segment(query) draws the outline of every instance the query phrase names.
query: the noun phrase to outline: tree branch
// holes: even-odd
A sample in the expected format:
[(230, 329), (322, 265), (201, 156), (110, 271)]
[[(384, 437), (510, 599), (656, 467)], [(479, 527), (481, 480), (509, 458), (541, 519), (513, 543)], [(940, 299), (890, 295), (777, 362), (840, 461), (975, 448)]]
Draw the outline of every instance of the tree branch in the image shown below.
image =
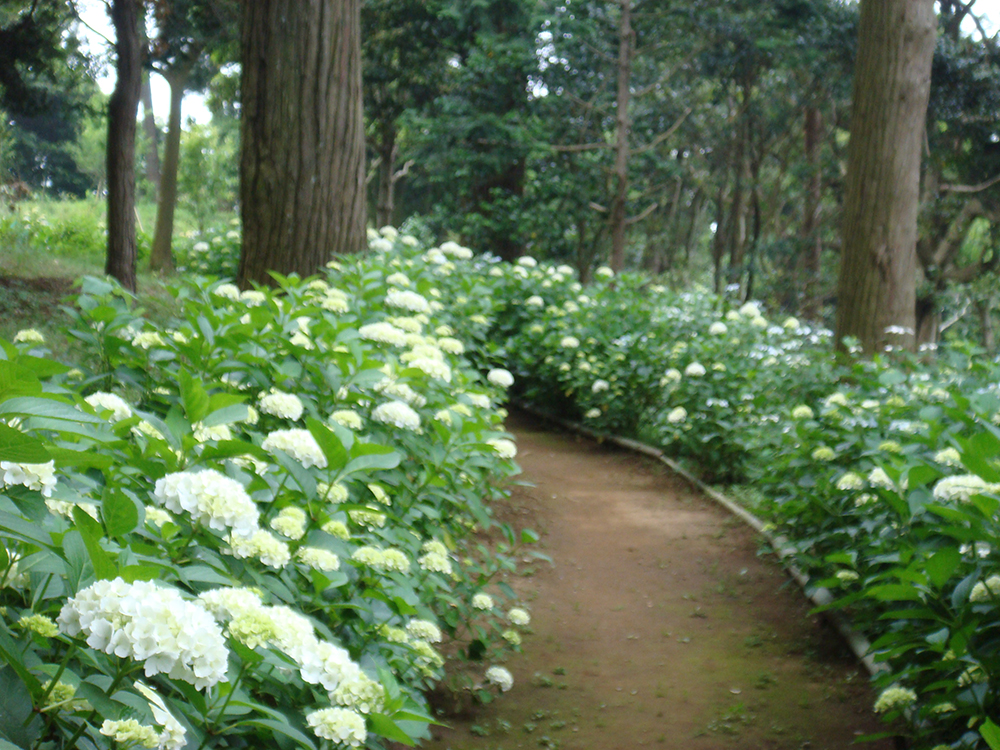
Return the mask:
[(394, 173), (391, 178), (392, 182), (394, 183), (409, 173), (410, 168), (415, 165), (415, 160), (409, 158), (404, 164), (402, 168)]
[(645, 218), (653, 212), (658, 207), (659, 203), (654, 202), (639, 214), (635, 216), (626, 219), (626, 225), (631, 225), (637, 223)]
[(973, 186), (963, 185), (952, 185), (946, 184), (940, 186), (940, 190), (944, 192), (963, 193), (973, 193), (980, 192), (987, 189), (1000, 182), (1000, 174), (985, 182)]
[(592, 209), (599, 212), (607, 213), (608, 209), (605, 207), (600, 205), (595, 202), (591, 201), (588, 205)]
[(676, 132), (680, 126), (692, 112), (692, 108), (688, 107), (678, 120), (666, 131), (656, 136), (650, 143), (636, 149), (630, 149), (630, 155), (635, 155), (645, 153), (653, 149)]
[(609, 149), (613, 146), (605, 142), (595, 142), (597, 143), (581, 144), (567, 145), (549, 144), (550, 148), (556, 152), (579, 152), (598, 149)]

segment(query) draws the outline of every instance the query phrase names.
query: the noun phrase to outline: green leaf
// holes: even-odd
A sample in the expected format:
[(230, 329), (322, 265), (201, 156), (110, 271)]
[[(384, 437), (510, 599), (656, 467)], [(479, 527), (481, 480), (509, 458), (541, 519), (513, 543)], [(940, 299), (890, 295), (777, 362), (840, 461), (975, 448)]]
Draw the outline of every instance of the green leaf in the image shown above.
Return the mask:
[(0, 362), (0, 396), (6, 397), (21, 396), (33, 396), (42, 392), (42, 387), (38, 377), (29, 369), (16, 363), (4, 360)]
[(297, 743), (299, 747), (309, 748), (311, 750), (315, 750), (316, 745), (309, 737), (286, 721), (280, 721), (268, 719), (248, 719), (229, 725), (233, 727), (246, 726), (254, 726), (269, 729), (276, 734), (284, 735)]
[(139, 522), (139, 513), (135, 504), (125, 493), (118, 489), (108, 489), (103, 493), (101, 505), (101, 513), (108, 536), (116, 538), (122, 537), (135, 529)]
[(926, 562), (926, 571), (931, 581), (937, 589), (943, 587), (955, 572), (961, 562), (961, 554), (957, 548), (944, 548), (934, 553)]
[(61, 467), (108, 469), (114, 464), (114, 457), (92, 450), (76, 450), (54, 447), (49, 447), (48, 452), (53, 460)]
[(1000, 750), (1000, 726), (996, 725), (992, 720), (987, 719), (980, 729), (980, 733), (991, 750)]
[(17, 748), (32, 748), (41, 731), (41, 717), (33, 714), (33, 705), (31, 695), (27, 687), (14, 671), (0, 668), (0, 738), (13, 743)]
[(521, 532), (521, 544), (533, 544), (538, 542), (540, 538), (539, 534), (533, 530), (525, 528)]
[(900, 584), (887, 584), (885, 585), (875, 586), (867, 590), (866, 594), (868, 597), (877, 599), (881, 601), (922, 601), (922, 596), (920, 591), (912, 586)]
[(181, 395), (186, 417), (192, 424), (204, 420), (208, 413), (210, 399), (201, 382), (195, 379), (185, 371), (181, 371), (178, 376)]
[(138, 581), (153, 581), (157, 580), (163, 576), (165, 568), (157, 565), (128, 565), (122, 569), (120, 575), (126, 582), (131, 583)]
[(41, 417), (78, 423), (104, 424), (104, 420), (99, 417), (85, 413), (68, 403), (49, 398), (37, 397), (15, 397), (0, 403), (0, 415), (13, 416)]
[(397, 467), (402, 459), (402, 454), (390, 447), (371, 443), (355, 443), (350, 452), (352, 459), (344, 468), (343, 473), (345, 475), (370, 469), (391, 469)]
[(327, 460), (329, 470), (337, 471), (344, 467), (348, 460), (348, 453), (339, 437), (328, 427), (317, 419), (310, 417), (306, 420), (307, 427), (319, 445)]
[(22, 463), (31, 463), (36, 464), (48, 462), (52, 458), (46, 449), (45, 445), (40, 439), (23, 433), (16, 429), (0, 423), (0, 460)]
[(376, 734), (389, 740), (401, 743), (408, 746), (414, 746), (414, 742), (410, 736), (406, 733), (390, 718), (383, 714), (373, 714), (368, 716), (372, 731)]
[[(209, 414), (202, 420), (203, 426), (210, 427), (235, 423), (244, 421), (248, 418), (249, 414), (247, 406), (241, 403), (237, 403), (211, 410)], [(217, 394), (220, 395), (229, 395), (227, 394)], [(212, 399), (217, 398), (213, 395)]]
[(106, 551), (100, 546), (100, 540), (103, 535), (103, 530), (100, 524), (77, 505), (72, 511), (74, 520), (77, 528), (80, 532), (94, 568), (95, 574), (98, 580), (114, 579), (117, 575), (117, 568)]

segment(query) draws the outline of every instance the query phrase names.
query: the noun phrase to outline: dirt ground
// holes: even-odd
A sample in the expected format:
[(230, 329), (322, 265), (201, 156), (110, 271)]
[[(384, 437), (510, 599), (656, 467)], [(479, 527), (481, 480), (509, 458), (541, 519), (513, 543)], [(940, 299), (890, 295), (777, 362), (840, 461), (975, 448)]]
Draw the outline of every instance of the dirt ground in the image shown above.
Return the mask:
[[(532, 611), (531, 634), (525, 637), (524, 652), (507, 662), (516, 685), (500, 699), (464, 717), (442, 717), (450, 728), (436, 728), (431, 750), (507, 750), (538, 747), (571, 750), (606, 750), (647, 746), (668, 749), (838, 750), (849, 747), (860, 736), (886, 730), (871, 713), (873, 698), (866, 675), (831, 629), (809, 614), (809, 603), (769, 556), (759, 556), (755, 534), (656, 463), (613, 447), (554, 432), (527, 416), (514, 413), (507, 426), (516, 436), (524, 479), (536, 486), (516, 489), (507, 513), (542, 532), (541, 547), (555, 563), (527, 566), (535, 571), (515, 584)], [(863, 747), (888, 750), (892, 741), (882, 740)]]

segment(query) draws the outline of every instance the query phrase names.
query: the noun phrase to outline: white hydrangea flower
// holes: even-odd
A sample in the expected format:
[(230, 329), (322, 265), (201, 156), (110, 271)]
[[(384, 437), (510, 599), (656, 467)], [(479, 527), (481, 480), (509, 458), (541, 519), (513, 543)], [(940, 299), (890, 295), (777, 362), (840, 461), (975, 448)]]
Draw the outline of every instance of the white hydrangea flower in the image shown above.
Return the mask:
[(442, 633), (439, 627), (435, 624), (426, 620), (414, 619), (408, 622), (406, 626), (406, 631), (408, 635), (414, 638), (424, 640), (431, 643), (439, 643), (442, 639)]
[(344, 707), (353, 709), (363, 714), (376, 713), (381, 711), (384, 705), (385, 692), (382, 685), (369, 677), (360, 669), (356, 669), (345, 675), (339, 684), (330, 694), (331, 700)]
[(86, 397), (84, 400), (89, 404), (99, 413), (103, 411), (110, 411), (111, 415), (107, 418), (113, 423), (130, 418), (133, 413), (131, 407), (120, 397), (114, 394), (105, 392), (97, 392)]
[(286, 566), (290, 560), (290, 552), (287, 544), (279, 540), (270, 533), (262, 529), (258, 529), (250, 534), (245, 536), (233, 534), (228, 535), (225, 540), (230, 546), (230, 551), (233, 556), (239, 559), (252, 558), (259, 559), (261, 563), (273, 568), (280, 569)]
[(961, 457), (958, 450), (953, 447), (948, 447), (936, 453), (933, 460), (938, 463), (951, 467), (958, 467), (962, 466)]
[(584, 417), (587, 419), (596, 419), (601, 417), (602, 415), (601, 409), (595, 407), (590, 409), (585, 413)]
[(491, 610), (494, 606), (494, 600), (489, 594), (483, 593), (478, 593), (473, 596), (471, 604), (474, 609), (484, 610)]
[(492, 384), (505, 389), (510, 388), (514, 383), (514, 379), (512, 375), (508, 370), (500, 368), (494, 368), (489, 371), (487, 375), (487, 380)]
[(344, 708), (332, 707), (308, 713), (306, 717), (307, 723), (318, 737), (351, 747), (360, 747), (366, 742), (367, 732), (364, 718), (360, 713)]
[(840, 407), (847, 407), (850, 405), (846, 395), (840, 392), (834, 392), (825, 399), (824, 403), (827, 408)]
[(418, 293), (411, 291), (393, 288), (388, 290), (385, 298), (385, 302), (387, 306), (406, 310), (418, 313), (430, 313), (430, 305), (427, 299)]
[(257, 527), (259, 512), (256, 505), (239, 482), (223, 475), (215, 470), (209, 469), (198, 472), (179, 472), (166, 475), (156, 482), (153, 494), (158, 503), (175, 513), (185, 512), (191, 515), (194, 522), (205, 524), (216, 530), (232, 529), (236, 534), (248, 534)]
[(207, 427), (201, 422), (197, 422), (191, 426), (194, 439), (199, 443), (203, 443), (211, 441), (226, 441), (232, 439), (232, 433), (230, 428), (225, 424)]
[(319, 445), (309, 431), (305, 429), (290, 429), (271, 432), (261, 443), (261, 448), (270, 452), (281, 450), (307, 468), (313, 467), (326, 468), (327, 460)]
[(140, 348), (146, 350), (156, 347), (164, 347), (166, 343), (158, 331), (145, 331), (137, 334), (132, 338), (132, 345)]
[(346, 524), (342, 521), (333, 519), (322, 524), (321, 529), (324, 532), (332, 536), (345, 540), (350, 539), (350, 534)]
[(502, 459), (509, 460), (515, 458), (517, 454), (517, 448), (515, 443), (509, 439), (499, 438), (494, 438), (486, 441)]
[(409, 287), (411, 283), (410, 279), (404, 274), (400, 272), (395, 272), (386, 277), (386, 283), (391, 286), (405, 287)]
[(372, 411), (372, 420), (415, 432), (420, 430), (420, 417), (409, 405), (401, 401), (391, 401), (379, 405)]
[(530, 622), (530, 616), (527, 611), (521, 608), (511, 608), (508, 613), (508, 619), (514, 624), (520, 626), (527, 626)]
[[(472, 393), (467, 393), (466, 396), (472, 404), (474, 406), (481, 409), (490, 409), (492, 405), (488, 396), (484, 394)], [(458, 407), (462, 404), (458, 404), (451, 407), (454, 410), (463, 413)], [(469, 414), (465, 416), (472, 416)]]
[(45, 342), (44, 336), (39, 330), (32, 328), (19, 330), (14, 337), (13, 342), (16, 343), (39, 344), (44, 344)]
[(145, 506), (145, 520), (149, 523), (161, 528), (165, 523), (173, 522), (173, 516), (163, 509), (153, 506)]
[(6, 461), (0, 461), (0, 481), (3, 486), (11, 486), (20, 485), (40, 492), (43, 497), (49, 498), (57, 483), (57, 478), (54, 471), (55, 460), (44, 463), (22, 463)]
[(358, 330), (360, 337), (364, 339), (394, 346), (406, 346), (407, 338), (406, 332), (398, 328), (387, 322), (377, 322), (361, 326)]
[(334, 412), (330, 416), (330, 421), (334, 422), (348, 429), (357, 431), (362, 429), (364, 424), (362, 417), (353, 411), (349, 410), (339, 410)]
[(666, 417), (667, 422), (671, 424), (678, 424), (686, 421), (688, 415), (687, 411), (684, 407), (678, 406), (671, 410)]
[(347, 488), (340, 482), (329, 483), (317, 483), (317, 494), (320, 498), (328, 501), (332, 503), (338, 503), (347, 502), (349, 495)]
[(295, 540), (301, 539), (305, 533), (307, 525), (307, 516), (304, 510), (298, 507), (293, 506), (289, 506), (282, 509), (269, 523), (270, 527), (287, 538)]
[(152, 582), (139, 581), (131, 584), (117, 578), (98, 581), (79, 592), (65, 603), (59, 617), (60, 629), (72, 637), (85, 633), (88, 646), (105, 653), (144, 662), (146, 677), (160, 673), (191, 683), (199, 690), (225, 680), (229, 654), (221, 630), (209, 612), (199, 604), (184, 600), (176, 590), (160, 587)]
[(613, 270), (609, 267), (605, 266), (600, 266), (595, 272), (595, 277), (600, 278), (610, 279), (615, 275)]
[(601, 392), (606, 391), (611, 387), (608, 381), (603, 379), (599, 379), (595, 380), (591, 387), (592, 393), (596, 394)]
[(465, 351), (465, 345), (459, 340), (452, 337), (445, 336), (438, 339), (437, 346), (445, 352), (456, 355), (462, 355)]
[(724, 335), (728, 332), (728, 328), (724, 323), (720, 321), (716, 321), (711, 324), (709, 328), (709, 334), (714, 335)]
[(418, 563), (422, 569), (447, 575), (452, 574), (452, 567), (448, 551), (444, 544), (436, 540), (432, 540), (427, 542), (423, 545), (422, 550), (425, 554), (418, 558)]
[(441, 244), (440, 251), (456, 259), (465, 260), (473, 258), (473, 253), (471, 249), (462, 246), (452, 241), (448, 241)]
[(574, 336), (564, 336), (560, 341), (560, 347), (567, 349), (574, 349), (580, 347), (580, 342), (578, 338)]
[(861, 476), (853, 472), (847, 472), (840, 477), (836, 483), (836, 488), (842, 491), (854, 491), (863, 489), (865, 485), (864, 481)]
[(814, 416), (814, 412), (809, 406), (803, 405), (799, 405), (794, 408), (791, 415), (793, 419), (799, 420), (812, 419)]
[(953, 501), (968, 502), (973, 495), (980, 494), (992, 494), (1000, 492), (1000, 485), (987, 482), (978, 476), (966, 474), (949, 477), (940, 480), (933, 489), (933, 495), (935, 499), (945, 502)]
[(240, 297), (240, 291), (236, 285), (231, 283), (222, 283), (215, 288), (212, 292), (216, 295), (234, 301), (238, 301)]
[(101, 734), (111, 738), (116, 742), (128, 745), (137, 745), (147, 748), (157, 748), (160, 743), (160, 738), (154, 727), (140, 724), (136, 719), (115, 720), (105, 719), (100, 729)]
[(323, 571), (334, 571), (339, 570), (340, 564), (340, 559), (336, 554), (328, 550), (309, 546), (300, 548), (295, 555), (301, 562), (310, 567)]
[(899, 710), (904, 709), (914, 704), (917, 700), (917, 694), (911, 689), (902, 687), (897, 685), (893, 685), (881, 692), (874, 705), (874, 712), (881, 713), (893, 710)]
[(872, 469), (867, 478), (870, 485), (887, 490), (897, 490), (896, 484), (880, 466)]
[(989, 577), (984, 581), (980, 581), (975, 584), (969, 595), (969, 601), (972, 603), (988, 603), (1000, 600), (1000, 575), (994, 575)]
[(682, 373), (677, 368), (670, 368), (664, 372), (664, 376), (661, 382), (661, 385), (667, 385), (673, 383), (678, 383), (682, 381), (683, 377)]
[(395, 571), (400, 572), (408, 572), (410, 568), (410, 561), (402, 551), (392, 548), (384, 550), (373, 546), (364, 546), (357, 549), (352, 555), (352, 560), (372, 568), (377, 571), (383, 573)]
[(452, 371), (448, 364), (438, 359), (426, 357), (419, 357), (409, 361), (409, 366), (420, 370), (430, 377), (450, 384), (452, 377)]
[(701, 377), (706, 374), (706, 370), (704, 366), (697, 362), (692, 362), (685, 368), (684, 375), (688, 377)]
[(513, 676), (506, 668), (499, 666), (490, 666), (485, 673), (485, 678), (488, 683), (497, 685), (502, 692), (506, 692), (512, 688), (513, 684)]
[(384, 527), (386, 520), (386, 515), (373, 509), (354, 509), (348, 511), (348, 515), (353, 522), (361, 526), (364, 526), (370, 529), (380, 528)]
[(811, 456), (813, 460), (826, 462), (834, 460), (836, 457), (835, 451), (826, 445), (817, 447), (812, 453)]
[(304, 410), (303, 403), (297, 396), (272, 388), (270, 392), (261, 394), (258, 405), (261, 412), (289, 420), (295, 421), (300, 418)]

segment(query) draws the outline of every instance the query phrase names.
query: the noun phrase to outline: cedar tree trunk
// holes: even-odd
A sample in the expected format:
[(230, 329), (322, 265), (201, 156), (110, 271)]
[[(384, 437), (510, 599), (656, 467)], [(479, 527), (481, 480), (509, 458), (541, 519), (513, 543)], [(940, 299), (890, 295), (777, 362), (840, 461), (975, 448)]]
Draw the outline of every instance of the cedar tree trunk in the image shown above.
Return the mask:
[(819, 212), (822, 194), (822, 171), (820, 159), (820, 150), (822, 130), (822, 116), (819, 109), (813, 105), (808, 105), (805, 110), (804, 127), (804, 146), (807, 165), (809, 170), (801, 234), (803, 245), (804, 292), (800, 312), (807, 320), (817, 320), (820, 314), (821, 300), (819, 285), (821, 268), (822, 246), (819, 229)]
[(376, 219), (375, 223), (378, 228), (391, 224), (394, 211), (395, 165), (397, 150), (395, 122), (382, 123), (381, 132), (381, 137), (378, 149), (380, 159), (378, 192), (376, 210)]
[(163, 169), (161, 175), (161, 186), (158, 196), (158, 200), (155, 232), (150, 257), (150, 270), (169, 273), (173, 271), (174, 265), (172, 254), (172, 238), (175, 212), (177, 200), (177, 185), (180, 151), (182, 103), (187, 83), (190, 66), (180, 69), (167, 72), (163, 75), (170, 87), (171, 96), (168, 128), (164, 151)]
[(628, 169), (630, 130), (629, 108), (631, 67), (634, 42), (634, 34), (631, 24), (631, 0), (619, 0), (621, 11), (619, 26), (619, 45), (617, 67), (616, 132), (615, 160), (612, 175), (614, 190), (609, 212), (609, 231), (612, 245), (611, 249), (610, 266), (617, 274), (624, 267), (627, 217)]
[(844, 336), (856, 336), (867, 354), (880, 350), (887, 344), (911, 348), (914, 342), (916, 249), (921, 154), (930, 86), (931, 65), (936, 39), (936, 20), (933, 0), (861, 0), (858, 56), (855, 74), (844, 213), (843, 248), (838, 287), (836, 342), (842, 348)]
[(148, 73), (142, 74), (141, 100), (143, 107), (143, 128), (147, 136), (146, 175), (154, 189), (154, 197), (159, 198), (160, 186), (159, 132), (155, 122), (152, 99), (151, 85)]
[(111, 16), (116, 35), (116, 63), (117, 81), (108, 105), (107, 170), (108, 191), (107, 210), (107, 254), (105, 272), (115, 278), (128, 290), (136, 292), (136, 257), (137, 251), (135, 209), (135, 141), (137, 114), (141, 85), (141, 65), (142, 51), (140, 43), (139, 26), (142, 16), (142, 0), (114, 0), (111, 6)]
[(366, 219), (360, 35), (360, 0), (248, 0), (243, 4), (241, 93), (242, 97), (240, 198), (243, 228), (243, 246), (238, 279), (240, 285), (274, 283), (268, 271), (306, 276), (322, 268), (332, 255), (359, 252), (366, 247)]

